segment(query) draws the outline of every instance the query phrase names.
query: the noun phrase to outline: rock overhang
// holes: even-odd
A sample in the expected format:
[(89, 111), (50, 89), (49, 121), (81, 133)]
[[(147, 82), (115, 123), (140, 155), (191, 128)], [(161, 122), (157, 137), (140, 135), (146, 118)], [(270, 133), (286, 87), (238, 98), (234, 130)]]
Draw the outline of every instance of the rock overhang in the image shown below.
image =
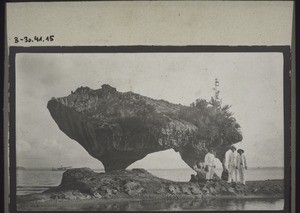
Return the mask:
[(241, 134), (236, 131), (231, 133), (233, 141), (222, 144), (221, 142), (214, 145), (199, 141), (196, 136), (200, 129), (192, 122), (193, 116), (180, 116), (180, 113), (188, 111), (191, 107), (171, 103), (164, 100), (157, 100), (131, 92), (122, 93), (105, 83), (101, 89), (94, 90), (87, 87), (81, 87), (77, 89), (68, 96), (59, 98), (53, 98), (48, 102), (47, 107), (52, 117), (62, 131), (71, 138), (79, 143), (87, 150), (89, 154), (102, 162), (106, 171), (124, 169), (134, 162), (143, 158), (148, 154), (168, 149), (173, 149), (180, 153), (181, 157), (190, 167), (194, 167), (194, 162), (198, 159), (203, 159), (207, 151), (207, 146), (213, 146), (217, 151), (217, 157), (223, 158), (226, 152), (231, 145), (242, 140)]

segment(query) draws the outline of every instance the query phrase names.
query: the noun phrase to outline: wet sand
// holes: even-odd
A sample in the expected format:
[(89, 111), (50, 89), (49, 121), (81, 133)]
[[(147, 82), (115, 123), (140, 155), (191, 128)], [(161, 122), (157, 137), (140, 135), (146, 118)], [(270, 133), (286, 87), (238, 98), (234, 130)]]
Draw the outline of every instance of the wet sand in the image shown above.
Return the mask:
[(200, 198), (189, 197), (187, 196), (179, 198), (170, 198), (168, 199), (161, 196), (150, 197), (142, 199), (117, 198), (109, 199), (99, 199), (99, 198), (83, 200), (60, 200), (38, 201), (34, 201), (21, 203), (17, 204), (17, 209), (24, 211), (85, 211), (126, 211), (149, 210), (172, 210), (193, 209), (212, 208), (212, 206), (218, 206), (221, 208), (231, 202), (236, 203), (242, 205), (248, 201), (270, 202), (274, 202), (283, 199), (276, 196), (258, 196), (250, 195), (248, 196), (242, 196), (236, 197), (224, 196)]

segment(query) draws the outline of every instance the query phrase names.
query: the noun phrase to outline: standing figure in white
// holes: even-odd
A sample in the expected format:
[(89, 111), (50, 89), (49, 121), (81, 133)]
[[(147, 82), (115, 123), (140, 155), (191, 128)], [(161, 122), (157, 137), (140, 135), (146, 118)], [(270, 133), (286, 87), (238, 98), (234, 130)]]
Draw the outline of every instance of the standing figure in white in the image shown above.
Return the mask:
[(237, 167), (236, 163), (236, 159), (237, 155), (235, 151), (236, 151), (236, 147), (235, 146), (231, 146), (231, 151), (228, 158), (228, 183), (235, 182), (237, 182), (237, 171), (236, 167)]
[(245, 185), (246, 181), (246, 177), (245, 170), (247, 170), (247, 163), (245, 155), (244, 154), (243, 155), (244, 151), (243, 149), (239, 149), (236, 151), (240, 154), (237, 157), (236, 161), (238, 173), (240, 182)]
[(205, 165), (206, 179), (207, 180), (209, 181), (213, 179), (213, 176), (215, 172), (214, 173), (215, 166), (216, 168), (215, 163), (215, 157), (213, 153), (213, 149), (209, 149), (209, 151), (205, 156), (204, 163)]

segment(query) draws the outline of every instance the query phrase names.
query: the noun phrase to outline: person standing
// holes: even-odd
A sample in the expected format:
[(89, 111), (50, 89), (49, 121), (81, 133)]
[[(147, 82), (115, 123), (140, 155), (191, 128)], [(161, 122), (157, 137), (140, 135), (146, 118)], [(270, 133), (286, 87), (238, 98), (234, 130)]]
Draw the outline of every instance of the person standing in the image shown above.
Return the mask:
[(197, 172), (196, 179), (199, 179), (199, 177), (202, 177), (202, 174), (204, 170), (204, 165), (203, 165), (204, 163), (199, 160), (196, 160), (195, 165), (193, 167), (194, 171), (195, 171)]
[(237, 157), (236, 161), (238, 173), (240, 182), (245, 185), (246, 179), (245, 169), (246, 171), (247, 169), (247, 163), (245, 155), (244, 154), (243, 155), (244, 151), (243, 149), (239, 149), (236, 151), (240, 154)]
[(215, 157), (213, 153), (213, 149), (209, 149), (209, 151), (205, 156), (204, 162), (205, 166), (206, 177), (206, 181), (207, 179), (208, 181), (213, 179), (214, 172), (215, 166), (216, 168), (215, 163)]
[(231, 146), (231, 151), (228, 158), (228, 183), (235, 182), (237, 182), (237, 179), (236, 158), (237, 155), (235, 151), (236, 151), (236, 147), (235, 146)]

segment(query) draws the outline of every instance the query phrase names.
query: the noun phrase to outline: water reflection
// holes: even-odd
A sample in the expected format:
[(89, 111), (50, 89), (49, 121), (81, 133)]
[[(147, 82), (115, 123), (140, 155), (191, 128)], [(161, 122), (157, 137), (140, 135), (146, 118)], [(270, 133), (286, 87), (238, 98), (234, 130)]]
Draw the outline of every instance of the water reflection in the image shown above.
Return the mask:
[(166, 211), (171, 211), (194, 210), (283, 210), (284, 199), (216, 199), (210, 198), (212, 199), (190, 200), (162, 201), (161, 200), (141, 201), (130, 201), (122, 202), (90, 204), (86, 204), (82, 206), (82, 210), (93, 211), (97, 210), (100, 211), (151, 211), (155, 210)]

